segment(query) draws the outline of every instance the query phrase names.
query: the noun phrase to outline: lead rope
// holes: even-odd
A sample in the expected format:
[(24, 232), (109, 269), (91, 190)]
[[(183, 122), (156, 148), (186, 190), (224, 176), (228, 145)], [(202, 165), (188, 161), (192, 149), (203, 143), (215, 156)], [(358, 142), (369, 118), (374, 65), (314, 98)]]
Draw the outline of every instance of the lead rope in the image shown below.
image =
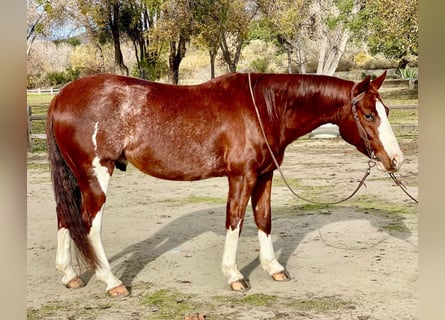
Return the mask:
[[(346, 201), (353, 197), (364, 184), (365, 186), (365, 181), (371, 172), (371, 168), (375, 166), (376, 164), (373, 156), (371, 160), (368, 161), (368, 167), (364, 175), (360, 181), (358, 185), (351, 195), (341, 200), (333, 202), (320, 202), (307, 199), (301, 196), (294, 191), (287, 181), (275, 156), (268, 141), (261, 119), (259, 111), (255, 101), (253, 90), (252, 86), (250, 73), (248, 73), (248, 80), (250, 92), (254, 107), (259, 123), (261, 131), (266, 143), (266, 145), (276, 167), (279, 172), (282, 179), (287, 187), (293, 195), (302, 200), (311, 203), (315, 204), (328, 205), (338, 204)], [(368, 153), (373, 150), (368, 149)], [(373, 151), (370, 155), (374, 155)], [(357, 103), (357, 101), (354, 102)]]
[(418, 200), (413, 197), (407, 190), (407, 188), (405, 184), (394, 175), (394, 173), (389, 173), (389, 175), (393, 180), (396, 184), (396, 185), (400, 187), (405, 194), (415, 202), (418, 203)]

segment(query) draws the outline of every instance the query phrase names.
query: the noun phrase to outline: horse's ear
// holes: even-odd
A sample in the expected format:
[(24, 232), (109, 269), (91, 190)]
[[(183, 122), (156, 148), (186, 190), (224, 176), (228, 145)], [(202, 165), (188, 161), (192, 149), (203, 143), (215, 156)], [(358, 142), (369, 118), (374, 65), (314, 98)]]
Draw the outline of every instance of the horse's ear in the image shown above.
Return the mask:
[(380, 88), (383, 83), (384, 79), (385, 80), (387, 72), (385, 71), (387, 70), (385, 70), (382, 75), (381, 75), (372, 81), (372, 83), (377, 90)]
[(367, 91), (371, 82), (370, 83), (371, 76), (368, 75), (365, 79), (355, 85), (353, 95), (354, 93), (354, 97), (355, 96), (363, 92)]

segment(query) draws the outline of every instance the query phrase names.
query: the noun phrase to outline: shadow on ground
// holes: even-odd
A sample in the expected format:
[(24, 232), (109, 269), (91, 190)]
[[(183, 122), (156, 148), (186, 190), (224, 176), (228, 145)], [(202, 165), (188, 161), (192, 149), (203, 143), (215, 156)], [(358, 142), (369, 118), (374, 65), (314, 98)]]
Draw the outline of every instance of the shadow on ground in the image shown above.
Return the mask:
[[(377, 215), (368, 212), (364, 212), (359, 209), (350, 207), (331, 207), (327, 210), (316, 210), (312, 211), (302, 210), (303, 206), (292, 206), (285, 208), (274, 208), (278, 212), (286, 211), (290, 213), (274, 215), (273, 224), (273, 230), (274, 248), (276, 252), (280, 252), (278, 259), (285, 267), (291, 256), (308, 233), (318, 230), (333, 223), (357, 220), (366, 220), (374, 227), (385, 233), (385, 237), (394, 237), (404, 240), (408, 238), (411, 234), (404, 222), (403, 215), (381, 212)], [(223, 241), (225, 233), (224, 224), (225, 207), (217, 207), (216, 208), (196, 211), (182, 216), (175, 220), (170, 222), (152, 236), (142, 241), (130, 245), (109, 259), (111, 264), (121, 259), (112, 269), (122, 270), (121, 279), (130, 289), (136, 276), (153, 260), (191, 240), (203, 233), (211, 231)], [(260, 263), (258, 257), (251, 261), (240, 270), (247, 279), (254, 269), (258, 267)], [(257, 232), (254, 223), (246, 223), (240, 240), (241, 247), (244, 234), (251, 236)], [(81, 276), (87, 283), (93, 273), (87, 272)], [(393, 227), (386, 230), (385, 226), (397, 225), (396, 232)], [(253, 218), (249, 211), (246, 215), (246, 219)]]

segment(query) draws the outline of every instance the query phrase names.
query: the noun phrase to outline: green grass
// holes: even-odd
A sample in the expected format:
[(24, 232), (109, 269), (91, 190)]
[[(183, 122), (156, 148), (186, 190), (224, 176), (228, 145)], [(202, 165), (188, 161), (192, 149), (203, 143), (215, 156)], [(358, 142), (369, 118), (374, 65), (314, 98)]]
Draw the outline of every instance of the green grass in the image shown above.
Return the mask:
[(303, 311), (311, 311), (319, 313), (323, 313), (338, 310), (344, 309), (353, 304), (349, 301), (342, 300), (334, 297), (320, 297), (322, 298), (302, 299), (290, 299), (286, 304), (298, 310)]
[(54, 95), (44, 94), (27, 94), (27, 104), (32, 106), (45, 105), (49, 105), (50, 102)]
[(234, 320), (239, 319), (239, 313), (251, 309), (257, 309), (274, 313), (277, 319), (289, 314), (299, 312), (308, 312), (322, 314), (328, 314), (335, 311), (344, 310), (353, 306), (353, 302), (333, 297), (316, 297), (306, 298), (282, 297), (260, 293), (254, 294), (232, 294), (225, 296), (203, 296), (192, 294), (184, 294), (172, 289), (161, 289), (136, 297), (131, 297), (127, 300), (115, 300), (111, 301), (109, 297), (98, 297), (90, 301), (90, 304), (86, 305), (82, 298), (73, 299), (69, 302), (50, 302), (38, 308), (27, 308), (27, 320), (60, 319), (92, 319), (105, 318), (101, 311), (113, 312), (117, 311), (121, 305), (132, 305), (131, 311), (135, 314), (139, 315), (138, 319), (163, 320), (182, 320), (187, 315), (192, 315), (197, 313), (206, 314), (208, 320)]
[(388, 90), (379, 92), (384, 103), (390, 107), (397, 105), (418, 105), (418, 89), (402, 89), (400, 90)]
[(33, 308), (28, 308), (27, 313), (27, 320), (35, 320), (54, 319), (58, 319), (57, 315), (61, 315), (60, 314), (66, 307), (67, 306), (62, 303), (58, 302), (50, 302), (37, 309)]
[(407, 124), (417, 125), (418, 121), (418, 110), (416, 109), (391, 109), (389, 115), (389, 120), (392, 125), (397, 124), (404, 124), (409, 125)]
[(217, 296), (212, 299), (228, 305), (247, 307), (261, 307), (275, 309), (279, 312), (280, 306), (290, 307), (292, 311), (309, 311), (317, 313), (325, 313), (334, 311), (344, 309), (353, 304), (351, 301), (347, 301), (332, 297), (324, 297), (304, 299), (288, 297), (281, 297), (259, 293), (257, 294), (251, 294), (243, 296), (236, 295), (230, 296)]
[(180, 201), (184, 204), (207, 203), (212, 204), (224, 204), (226, 203), (226, 199), (224, 198), (208, 197), (204, 197), (192, 195), (190, 196), (185, 198)]
[(162, 289), (146, 295), (141, 298), (141, 304), (147, 307), (152, 311), (150, 315), (145, 318), (148, 319), (153, 320), (172, 319), (183, 319), (185, 314), (186, 315), (197, 311), (201, 305), (195, 302), (191, 302), (192, 295), (187, 295), (166, 289)]

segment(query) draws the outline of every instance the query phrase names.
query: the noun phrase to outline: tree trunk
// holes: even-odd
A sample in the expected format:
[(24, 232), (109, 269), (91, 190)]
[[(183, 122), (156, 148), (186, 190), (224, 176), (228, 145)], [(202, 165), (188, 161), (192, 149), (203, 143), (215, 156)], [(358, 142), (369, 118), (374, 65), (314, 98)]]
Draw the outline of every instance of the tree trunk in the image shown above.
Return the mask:
[(236, 47), (235, 52), (233, 55), (233, 59), (225, 36), (224, 33), (221, 37), (221, 41), (220, 42), (221, 46), (221, 50), (223, 54), (223, 58), (224, 60), (227, 64), (230, 72), (236, 72), (241, 52), (242, 46), (242, 40), (238, 39)]
[(179, 67), (182, 60), (185, 56), (186, 48), (186, 40), (181, 34), (176, 48), (176, 41), (171, 41), (170, 44), (169, 67), (169, 71), (168, 78), (170, 83), (175, 84), (179, 84)]
[(109, 24), (112, 32), (114, 48), (114, 53), (115, 63), (114, 61), (115, 69), (115, 73), (118, 74), (129, 75), (129, 71), (124, 62), (122, 53), (120, 45), (120, 41), (119, 18), (119, 7), (120, 5), (118, 1), (117, 1), (112, 4), (112, 14), (110, 9), (109, 16)]
[(333, 75), (337, 69), (340, 61), (346, 49), (346, 46), (349, 40), (351, 35), (350, 31), (346, 28), (343, 32), (339, 46), (334, 52), (331, 59), (328, 62), (326, 66), (326, 74), (331, 75)]
[(210, 77), (211, 79), (215, 78), (215, 62), (217, 54), (217, 50), (210, 49), (209, 51), (210, 61)]
[(292, 62), (292, 51), (289, 49), (286, 50), (287, 56), (287, 61), (288, 69), (288, 73), (291, 74), (292, 72), (291, 64)]
[(324, 34), (320, 48), (319, 55), (318, 63), (317, 68), (317, 74), (323, 74), (324, 72), (324, 67), (326, 54), (327, 48), (327, 38)]

